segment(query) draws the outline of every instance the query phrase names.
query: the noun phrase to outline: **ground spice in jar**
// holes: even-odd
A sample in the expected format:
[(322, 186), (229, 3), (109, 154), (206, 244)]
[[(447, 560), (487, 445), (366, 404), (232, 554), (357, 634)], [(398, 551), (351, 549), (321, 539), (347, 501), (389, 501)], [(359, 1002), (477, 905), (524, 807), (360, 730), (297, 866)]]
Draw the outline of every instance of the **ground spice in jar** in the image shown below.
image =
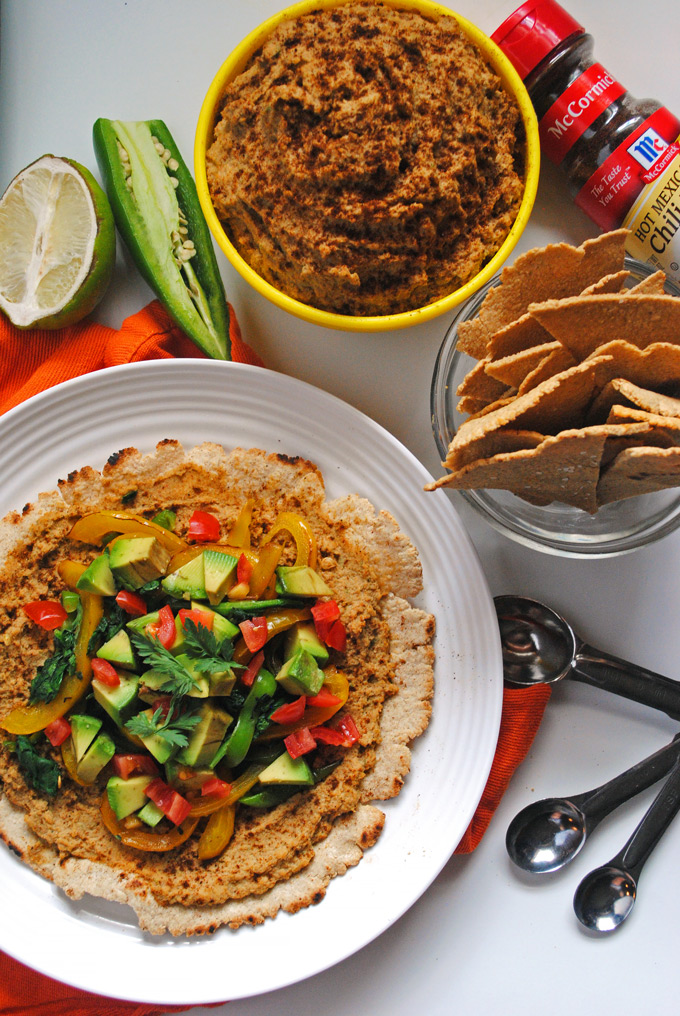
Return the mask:
[(565, 172), (575, 201), (603, 231), (625, 226), (631, 231), (627, 247), (629, 254), (664, 270), (668, 276), (680, 281), (680, 121), (656, 100), (636, 100), (617, 79), (595, 60), (593, 39), (578, 22), (553, 0), (528, 0), (506, 19), (492, 36), (522, 76), (537, 113), (543, 153)]

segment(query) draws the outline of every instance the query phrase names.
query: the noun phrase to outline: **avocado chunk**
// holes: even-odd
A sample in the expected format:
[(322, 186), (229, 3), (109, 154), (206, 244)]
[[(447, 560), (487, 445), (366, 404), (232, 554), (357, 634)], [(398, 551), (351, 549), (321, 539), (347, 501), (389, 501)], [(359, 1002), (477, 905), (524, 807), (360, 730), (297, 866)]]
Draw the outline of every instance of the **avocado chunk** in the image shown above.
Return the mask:
[[(147, 638), (152, 638), (151, 626), (158, 623), (159, 615), (159, 611), (155, 611), (137, 618), (132, 619), (126, 623), (126, 627), (131, 630), (137, 632)], [(182, 624), (178, 616), (175, 619), (176, 638), (170, 650), (173, 655), (177, 655), (182, 649), (185, 638)]]
[(304, 649), (309, 653), (321, 664), (326, 663), (329, 658), (329, 651), (317, 634), (313, 622), (300, 622), (290, 629), (286, 636), (284, 647), (284, 657), (287, 659), (295, 655), (299, 649)]
[(104, 553), (96, 557), (76, 581), (76, 590), (106, 596), (115, 596), (117, 590), (113, 574), (110, 568), (108, 554)]
[(210, 696), (220, 697), (229, 696), (232, 692), (237, 679), (238, 673), (230, 668), (223, 671), (214, 671), (208, 674), (209, 684), (209, 692)]
[[(196, 669), (196, 661), (184, 654), (179, 654), (176, 658), (193, 678), (194, 684), (187, 693), (190, 698), (207, 698), (210, 694), (210, 684), (208, 675), (202, 673)], [(139, 696), (144, 701), (154, 702), (158, 697), (159, 692), (169, 679), (166, 672), (152, 668), (141, 675), (140, 680)]]
[(117, 819), (121, 820), (144, 806), (148, 799), (145, 793), (146, 788), (155, 777), (148, 775), (137, 775), (126, 780), (118, 776), (109, 777), (106, 788), (109, 803)]
[(161, 580), (161, 585), (164, 591), (174, 597), (182, 599), (206, 599), (203, 552), (196, 557), (189, 561)]
[(223, 710), (205, 703), (199, 709), (200, 720), (193, 731), (186, 747), (182, 748), (176, 757), (178, 762), (194, 767), (208, 766), (217, 752), (232, 721), (231, 715)]
[(136, 589), (164, 575), (171, 558), (170, 552), (164, 548), (154, 536), (147, 537), (124, 537), (116, 540), (109, 548), (109, 563), (112, 571), (120, 583), (128, 588)]
[(207, 597), (210, 604), (219, 604), (230, 588), (234, 585), (236, 580), (237, 558), (231, 555), (215, 550), (205, 550), (203, 554), (204, 572), (204, 586)]
[[(144, 736), (138, 734), (139, 738), (147, 749), (160, 764), (167, 762), (176, 752), (176, 746), (169, 742), (167, 739), (156, 733), (152, 733)], [(154, 709), (151, 708), (138, 714), (146, 716), (150, 722), (154, 715)]]
[(137, 665), (131, 642), (128, 634), (124, 629), (120, 629), (114, 636), (101, 646), (97, 653), (98, 657), (108, 661), (116, 666), (126, 670), (137, 671)]
[(259, 775), (259, 782), (265, 784), (277, 784), (313, 785), (314, 779), (311, 769), (305, 760), (301, 757), (292, 759), (288, 752), (284, 752)]
[(100, 734), (88, 748), (76, 766), (76, 776), (86, 784), (94, 783), (97, 777), (111, 759), (115, 753), (115, 745), (112, 739), (106, 734)]
[(73, 746), (74, 756), (77, 764), (79, 762), (96, 737), (102, 725), (102, 720), (94, 717), (82, 714), (74, 714), (70, 716), (71, 732), (71, 738)]
[(92, 682), (92, 688), (96, 701), (108, 714), (118, 727), (122, 727), (134, 712), (139, 686), (139, 677), (119, 673), (120, 684), (114, 687), (104, 684), (95, 678)]
[(332, 596), (332, 591), (319, 574), (309, 566), (302, 565), (298, 566), (279, 566), (276, 570), (276, 590), (279, 595), (283, 594), (314, 597), (323, 596)]
[(212, 626), (212, 631), (219, 646), (227, 638), (232, 641), (241, 634), (240, 629), (234, 623), (204, 604), (192, 600), (191, 607), (192, 610), (199, 610), (211, 614), (213, 619)]
[(300, 648), (285, 662), (276, 675), (276, 680), (285, 690), (294, 695), (305, 695), (314, 696), (320, 691), (324, 680), (324, 674), (313, 655), (305, 649)]
[(137, 813), (137, 817), (153, 829), (163, 818), (164, 814), (158, 806), (153, 801), (149, 800)]

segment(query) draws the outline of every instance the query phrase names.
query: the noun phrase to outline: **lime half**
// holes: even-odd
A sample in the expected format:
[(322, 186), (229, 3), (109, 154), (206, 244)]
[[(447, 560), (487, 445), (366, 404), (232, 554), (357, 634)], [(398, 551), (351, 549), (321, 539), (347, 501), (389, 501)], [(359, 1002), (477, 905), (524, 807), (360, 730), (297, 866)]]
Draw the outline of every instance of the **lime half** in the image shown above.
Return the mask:
[(115, 260), (115, 230), (112, 212), (106, 195), (88, 170), (72, 160), (45, 155), (20, 172), (12, 181), (0, 200), (0, 308), (18, 328), (59, 328), (77, 322), (90, 312), (102, 298), (110, 280)]

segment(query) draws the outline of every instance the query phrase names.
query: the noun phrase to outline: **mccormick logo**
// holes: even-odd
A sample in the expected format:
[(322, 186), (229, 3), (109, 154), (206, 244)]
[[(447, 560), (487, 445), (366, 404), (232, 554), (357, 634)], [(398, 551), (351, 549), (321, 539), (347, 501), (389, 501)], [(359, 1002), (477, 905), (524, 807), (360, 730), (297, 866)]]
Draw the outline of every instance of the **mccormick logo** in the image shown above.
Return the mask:
[(645, 132), (638, 137), (627, 149), (630, 155), (645, 169), (650, 169), (668, 148), (668, 144), (653, 128), (648, 128)]

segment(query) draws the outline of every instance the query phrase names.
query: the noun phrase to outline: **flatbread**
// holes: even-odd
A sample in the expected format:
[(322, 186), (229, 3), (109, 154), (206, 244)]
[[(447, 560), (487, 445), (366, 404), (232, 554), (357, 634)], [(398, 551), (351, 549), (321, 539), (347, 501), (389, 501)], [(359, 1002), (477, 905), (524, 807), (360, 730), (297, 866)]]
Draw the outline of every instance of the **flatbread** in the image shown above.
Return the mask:
[(597, 501), (600, 506), (631, 497), (657, 492), (678, 485), (678, 476), (680, 472), (680, 446), (665, 448), (634, 447), (623, 450), (603, 472), (597, 485)]
[(220, 445), (205, 444), (186, 453), (176, 441), (164, 441), (149, 456), (128, 448), (112, 457), (100, 472), (87, 466), (60, 482), (59, 489), (7, 517), (0, 526), (0, 548), (4, 553), (4, 581), (0, 606), (0, 665), (6, 675), (18, 644), (29, 646), (13, 683), (0, 689), (0, 716), (24, 699), (27, 680), (47, 651), (48, 636), (39, 645), (15, 603), (48, 595), (55, 586), (54, 565), (66, 555), (91, 559), (92, 551), (66, 540), (73, 521), (89, 511), (127, 503), (127, 509), (146, 516), (165, 506), (177, 511), (180, 530), (195, 507), (217, 514), (226, 530), (248, 497), (255, 498), (252, 532), (256, 542), (283, 509), (302, 513), (317, 535), (320, 567), (347, 618), (348, 646), (343, 662), (351, 687), (347, 708), (359, 723), (361, 742), (345, 752), (337, 769), (324, 782), (266, 812), (240, 816), (233, 838), (223, 855), (207, 863), (198, 862), (193, 839), (168, 854), (142, 854), (118, 843), (102, 826), (97, 810), (101, 788), (79, 788), (67, 781), (53, 801), (28, 788), (11, 754), (0, 752), (0, 836), (29, 864), (75, 899), (89, 893), (133, 906), (143, 929), (154, 933), (190, 934), (211, 932), (221, 925), (258, 924), (282, 909), (291, 913), (321, 900), (329, 880), (359, 861), (364, 850), (377, 842), (385, 817), (374, 802), (394, 796), (408, 777), (411, 741), (425, 730), (431, 714), (434, 618), (407, 601), (422, 589), (422, 572), (417, 552), (392, 516), (354, 495), (326, 502), (322, 475), (310, 461), (238, 448), (227, 454)]

